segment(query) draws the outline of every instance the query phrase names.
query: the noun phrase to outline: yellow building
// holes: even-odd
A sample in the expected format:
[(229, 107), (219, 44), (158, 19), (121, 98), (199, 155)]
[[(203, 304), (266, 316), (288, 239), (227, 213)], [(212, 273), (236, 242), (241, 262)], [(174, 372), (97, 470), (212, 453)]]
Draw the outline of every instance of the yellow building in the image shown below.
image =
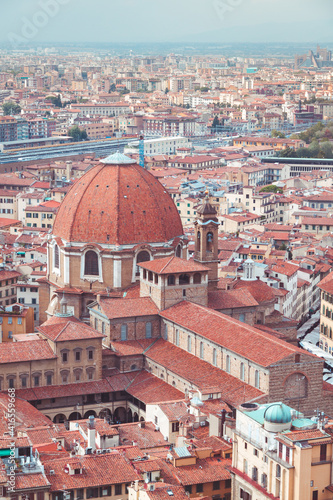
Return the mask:
[(319, 346), (327, 352), (333, 355), (333, 273), (331, 273), (323, 279), (318, 285), (321, 291), (320, 325), (320, 337)]
[(27, 227), (49, 228), (50, 230), (53, 226), (54, 220), (60, 203), (56, 201), (46, 201), (37, 206), (30, 207), (26, 207), (25, 212), (25, 223)]
[(245, 403), (238, 408), (236, 418), (236, 427), (233, 437), (233, 465), (231, 469), (233, 498), (237, 499), (241, 498), (249, 500), (277, 499), (286, 500), (330, 500), (332, 496), (331, 488), (332, 478), (332, 435), (324, 430), (324, 419), (320, 416), (313, 419), (304, 418), (302, 414), (281, 403), (275, 403), (265, 404), (260, 406), (254, 403)]
[(12, 341), (14, 335), (21, 334), (30, 333), (34, 332), (34, 312), (33, 308), (25, 307), (20, 304), (13, 304), (8, 306), (2, 311), (0, 311), (1, 339), (2, 342), (8, 342)]

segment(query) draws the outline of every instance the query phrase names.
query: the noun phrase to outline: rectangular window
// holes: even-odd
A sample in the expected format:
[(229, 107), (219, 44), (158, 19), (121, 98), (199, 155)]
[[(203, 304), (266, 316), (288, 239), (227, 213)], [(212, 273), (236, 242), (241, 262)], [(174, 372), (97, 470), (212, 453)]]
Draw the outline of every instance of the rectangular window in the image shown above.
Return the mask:
[(62, 360), (63, 362), (67, 362), (68, 360), (68, 354), (69, 353), (66, 352), (62, 353)]
[(76, 351), (75, 356), (76, 361), (80, 361), (81, 357), (81, 353), (80, 351)]
[(179, 430), (179, 422), (176, 422), (172, 423), (172, 432), (178, 432)]
[(12, 318), (13, 317), (8, 317), (8, 324), (12, 324), (13, 323)]
[(46, 377), (46, 383), (48, 386), (52, 385), (52, 375), (48, 374)]
[(152, 337), (152, 324), (151, 322), (147, 322), (146, 325), (146, 338), (149, 339)]
[(203, 485), (204, 484), (200, 483), (196, 485), (196, 492), (198, 493), (202, 493), (203, 491)]
[(18, 317), (17, 323), (18, 325), (22, 325), (22, 318), (20, 317)]
[(26, 388), (27, 386), (27, 377), (22, 377), (21, 380), (21, 384), (22, 388)]
[(116, 484), (115, 487), (115, 495), (121, 495), (122, 493), (122, 484)]
[(89, 350), (88, 353), (88, 359), (91, 360), (93, 359), (93, 350)]
[(219, 490), (220, 488), (220, 481), (214, 481), (213, 484), (213, 490)]
[(39, 386), (39, 376), (34, 376), (34, 386), (37, 387)]
[(121, 327), (121, 339), (122, 341), (126, 341), (127, 339), (127, 324), (122, 324)]

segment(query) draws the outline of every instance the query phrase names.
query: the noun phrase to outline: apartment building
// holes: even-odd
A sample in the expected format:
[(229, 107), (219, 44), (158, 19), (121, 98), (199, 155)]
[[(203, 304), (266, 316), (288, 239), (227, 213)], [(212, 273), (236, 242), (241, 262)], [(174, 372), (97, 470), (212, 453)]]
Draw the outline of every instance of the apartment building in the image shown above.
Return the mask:
[(79, 116), (89, 116), (91, 117), (100, 116), (104, 117), (109, 116), (119, 116), (130, 113), (130, 108), (128, 103), (122, 102), (116, 103), (107, 103), (85, 104), (71, 104), (71, 109), (77, 111)]
[(28, 227), (32, 227), (45, 228), (52, 229), (53, 225), (57, 211), (61, 203), (54, 201), (46, 201), (37, 206), (26, 207), (24, 210), (25, 211), (25, 215), (23, 219), (23, 224)]
[(20, 273), (15, 271), (4, 270), (0, 270), (0, 306), (4, 307), (17, 302), (17, 295), (16, 286), (19, 276), (20, 278)]
[(327, 352), (333, 355), (333, 273), (331, 273), (323, 279), (318, 285), (321, 292), (320, 321), (320, 335), (319, 346)]
[(3, 310), (0, 310), (1, 339), (1, 342), (12, 342), (14, 336), (18, 334), (23, 334), (30, 333), (34, 332), (34, 310), (31, 308), (17, 303), (6, 306)]
[[(233, 499), (262, 500), (279, 498), (285, 500), (329, 500), (333, 497), (331, 492), (332, 476), (331, 464), (332, 460), (332, 437), (330, 432), (325, 431), (321, 417), (313, 419), (305, 418), (303, 414), (291, 407), (279, 402), (267, 404), (245, 403), (236, 410), (236, 426), (233, 436), (233, 454), (231, 471)], [(300, 380), (303, 375), (299, 374)]]

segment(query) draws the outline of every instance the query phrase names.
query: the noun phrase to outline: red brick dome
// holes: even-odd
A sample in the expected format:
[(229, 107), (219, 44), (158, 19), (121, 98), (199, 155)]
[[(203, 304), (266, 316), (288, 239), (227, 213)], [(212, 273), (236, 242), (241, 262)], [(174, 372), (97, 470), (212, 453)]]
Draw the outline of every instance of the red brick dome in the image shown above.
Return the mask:
[(183, 234), (182, 224), (177, 210), (173, 201), (160, 182), (151, 174), (129, 158), (118, 153), (103, 160), (80, 178), (71, 188), (60, 207), (53, 228), (53, 234), (69, 242), (77, 242), (124, 245), (130, 244), (166, 242)]

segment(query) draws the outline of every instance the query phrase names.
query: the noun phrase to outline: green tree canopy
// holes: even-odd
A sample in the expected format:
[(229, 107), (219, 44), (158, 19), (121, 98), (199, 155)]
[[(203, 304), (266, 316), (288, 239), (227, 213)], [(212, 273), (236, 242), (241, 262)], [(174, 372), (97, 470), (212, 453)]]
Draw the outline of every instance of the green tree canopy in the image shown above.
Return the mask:
[(5, 102), (2, 106), (3, 111), (5, 116), (9, 115), (13, 115), (18, 114), (21, 112), (21, 108), (19, 105), (12, 101), (7, 101), (9, 102)]
[(212, 123), (212, 128), (216, 128), (219, 124), (220, 126), (220, 123), (217, 115), (216, 114)]
[(264, 192), (279, 193), (283, 193), (283, 190), (279, 187), (275, 185), (266, 185), (268, 186), (264, 186), (261, 190), (260, 188), (260, 192)]
[(46, 99), (51, 101), (54, 106), (58, 108), (62, 108), (62, 103), (61, 98), (59, 93), (56, 97), (54, 96), (48, 96)]
[(68, 134), (70, 136), (73, 138), (74, 142), (77, 142), (82, 141), (87, 139), (87, 135), (86, 131), (81, 129), (76, 125), (69, 129)]
[(273, 129), (271, 133), (271, 137), (284, 138), (285, 138), (285, 134), (284, 134), (281, 132), (275, 129)]

